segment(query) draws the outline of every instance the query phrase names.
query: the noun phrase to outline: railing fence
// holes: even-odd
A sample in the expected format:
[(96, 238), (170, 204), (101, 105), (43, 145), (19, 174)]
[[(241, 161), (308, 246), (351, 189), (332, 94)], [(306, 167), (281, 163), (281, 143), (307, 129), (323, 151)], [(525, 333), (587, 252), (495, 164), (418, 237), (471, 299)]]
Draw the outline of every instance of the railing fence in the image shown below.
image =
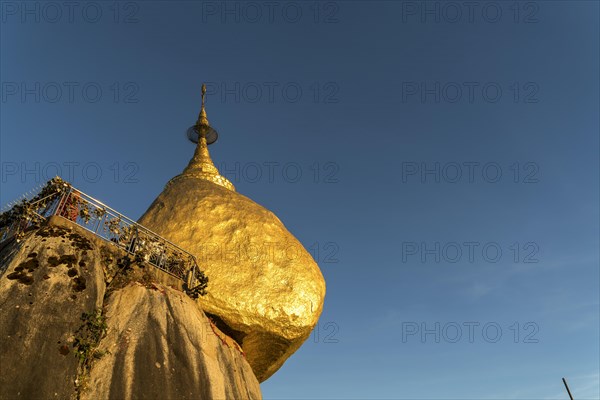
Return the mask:
[[(15, 236), (19, 239), (27, 228), (47, 220), (50, 216), (57, 215), (67, 219), (107, 241), (123, 249), (128, 253), (165, 272), (183, 281), (187, 293), (194, 298), (204, 294), (208, 279), (198, 267), (196, 259), (193, 255), (171, 242), (97, 200), (61, 180), (63, 187), (56, 185), (56, 178), (45, 187), (47, 194), (42, 188), (40, 198), (32, 201), (24, 199), (0, 216), (0, 235), (0, 242)], [(50, 187), (57, 190), (46, 190)]]

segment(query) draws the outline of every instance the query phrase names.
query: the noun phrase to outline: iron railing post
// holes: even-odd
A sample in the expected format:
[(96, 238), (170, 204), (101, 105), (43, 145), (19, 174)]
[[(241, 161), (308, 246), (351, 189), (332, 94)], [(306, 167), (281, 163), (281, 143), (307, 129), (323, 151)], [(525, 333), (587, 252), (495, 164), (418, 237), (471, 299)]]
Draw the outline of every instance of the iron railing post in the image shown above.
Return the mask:
[(61, 200), (54, 214), (60, 216), (67, 202), (70, 195), (72, 189), (68, 188), (70, 189), (61, 196)]

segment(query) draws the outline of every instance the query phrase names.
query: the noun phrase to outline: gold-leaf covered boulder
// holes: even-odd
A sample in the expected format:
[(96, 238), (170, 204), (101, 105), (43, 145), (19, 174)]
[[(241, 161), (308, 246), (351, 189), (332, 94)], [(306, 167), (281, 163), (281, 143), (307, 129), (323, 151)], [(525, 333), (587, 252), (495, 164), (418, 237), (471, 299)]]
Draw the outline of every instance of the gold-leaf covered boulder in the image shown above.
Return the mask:
[(182, 174), (173, 178), (140, 219), (140, 223), (195, 255), (209, 279), (208, 294), (198, 300), (203, 309), (225, 333), (234, 338), (241, 346), (258, 380), (262, 382), (272, 375), (300, 346), (309, 336), (321, 313), (325, 294), (325, 283), (319, 267), (302, 245), (273, 213), (237, 192), (230, 182), (220, 174), (213, 164), (208, 152), (206, 137), (210, 130), (204, 109), (204, 98), (203, 106), (195, 128), (198, 133), (198, 144), (194, 156)]

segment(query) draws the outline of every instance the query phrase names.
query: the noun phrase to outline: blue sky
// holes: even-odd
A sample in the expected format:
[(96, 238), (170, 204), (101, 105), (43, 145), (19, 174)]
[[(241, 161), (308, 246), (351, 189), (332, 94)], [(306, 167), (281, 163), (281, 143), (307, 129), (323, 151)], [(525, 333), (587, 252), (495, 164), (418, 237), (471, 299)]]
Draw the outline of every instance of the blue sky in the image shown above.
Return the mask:
[(304, 345), (274, 376), (261, 385), (265, 399), (566, 399), (561, 377), (567, 377), (575, 399), (599, 399), (599, 68), (599, 5), (596, 1), (479, 2), (393, 1), (249, 2), (182, 1), (45, 3), (2, 1), (1, 5), (1, 197), (2, 206), (58, 173), (84, 191), (135, 219), (140, 216), (171, 177), (183, 170), (194, 150), (183, 134), (198, 116), (200, 83), (208, 83), (207, 116), (222, 136), (210, 150), (215, 162), (240, 192), (275, 212), (316, 258), (327, 282), (327, 297), (319, 325)]

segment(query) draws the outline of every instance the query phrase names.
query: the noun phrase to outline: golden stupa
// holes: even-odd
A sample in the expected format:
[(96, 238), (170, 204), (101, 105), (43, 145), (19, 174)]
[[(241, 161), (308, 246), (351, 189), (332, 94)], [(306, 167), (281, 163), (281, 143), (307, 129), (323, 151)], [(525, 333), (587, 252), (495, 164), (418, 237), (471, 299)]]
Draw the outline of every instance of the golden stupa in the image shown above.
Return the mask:
[(210, 127), (205, 110), (205, 85), (202, 89), (202, 107), (194, 129), (198, 136), (198, 143), (193, 157), (182, 173), (169, 181), (165, 188), (140, 219), (140, 223), (194, 254), (210, 280), (207, 295), (198, 300), (202, 308), (220, 327), (240, 344), (252, 369), (260, 382), (270, 377), (300, 346), (309, 336), (321, 313), (325, 294), (325, 283), (320, 269), (310, 254), (273, 213), (246, 197), (236, 192), (232, 183), (220, 174), (210, 158), (207, 143), (216, 140), (216, 131)]

